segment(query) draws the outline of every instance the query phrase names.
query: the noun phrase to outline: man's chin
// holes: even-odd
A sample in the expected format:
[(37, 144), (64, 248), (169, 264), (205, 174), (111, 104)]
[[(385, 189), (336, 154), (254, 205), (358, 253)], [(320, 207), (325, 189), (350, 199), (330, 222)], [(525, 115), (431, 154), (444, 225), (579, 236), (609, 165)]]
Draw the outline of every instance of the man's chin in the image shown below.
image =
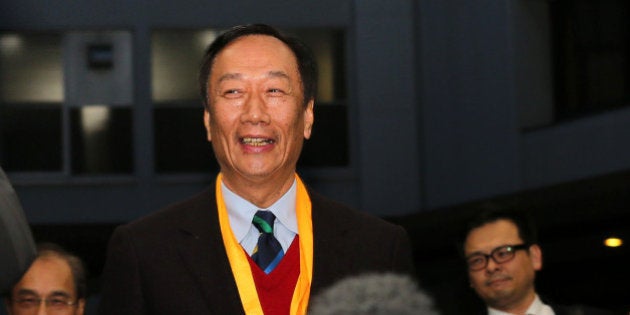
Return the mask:
[(502, 309), (512, 300), (513, 290), (510, 288), (494, 288), (487, 298), (487, 304), (493, 308)]

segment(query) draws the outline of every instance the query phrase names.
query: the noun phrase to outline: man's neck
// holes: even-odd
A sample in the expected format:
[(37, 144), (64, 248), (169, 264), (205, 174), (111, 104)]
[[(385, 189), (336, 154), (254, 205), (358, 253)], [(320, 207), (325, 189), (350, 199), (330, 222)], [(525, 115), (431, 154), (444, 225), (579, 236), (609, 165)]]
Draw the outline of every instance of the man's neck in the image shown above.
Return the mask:
[(267, 208), (281, 198), (291, 187), (295, 179), (294, 173), (280, 177), (272, 178), (267, 177), (258, 179), (258, 178), (251, 179), (238, 176), (229, 176), (232, 175), (223, 173), (223, 183), (232, 191), (244, 199), (263, 209)]
[(536, 292), (531, 292), (533, 293), (528, 294), (523, 298), (515, 302), (503, 305), (493, 306), (488, 306), (494, 309), (507, 313), (512, 314), (516, 314), (518, 315), (525, 314), (528, 309), (534, 301), (536, 297)]

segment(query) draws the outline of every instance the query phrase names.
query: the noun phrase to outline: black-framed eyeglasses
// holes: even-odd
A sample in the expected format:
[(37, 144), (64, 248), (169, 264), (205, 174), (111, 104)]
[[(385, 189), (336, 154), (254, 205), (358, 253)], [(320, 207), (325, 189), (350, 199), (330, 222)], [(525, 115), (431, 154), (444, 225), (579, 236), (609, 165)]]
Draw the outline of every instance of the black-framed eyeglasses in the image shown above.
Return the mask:
[(517, 250), (524, 250), (529, 248), (529, 244), (519, 244), (515, 245), (506, 245), (495, 248), (489, 254), (477, 253), (472, 254), (466, 257), (466, 260), (469, 270), (474, 271), (482, 270), (487, 267), (488, 261), (491, 257), (495, 263), (500, 264), (507, 262), (513, 259)]
[(77, 305), (79, 301), (74, 301), (67, 297), (53, 297), (48, 299), (44, 298), (34, 297), (24, 297), (11, 300), (20, 308), (26, 310), (35, 310), (39, 308), (43, 301), (48, 310), (61, 312), (69, 308)]

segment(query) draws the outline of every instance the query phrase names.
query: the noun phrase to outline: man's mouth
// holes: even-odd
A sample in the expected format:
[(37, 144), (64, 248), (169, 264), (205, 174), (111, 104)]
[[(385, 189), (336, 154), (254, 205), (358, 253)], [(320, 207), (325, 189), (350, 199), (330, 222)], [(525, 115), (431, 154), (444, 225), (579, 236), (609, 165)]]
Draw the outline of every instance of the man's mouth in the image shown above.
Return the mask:
[(501, 277), (496, 277), (492, 279), (490, 279), (486, 281), (486, 285), (489, 286), (499, 285), (510, 280), (511, 278), (507, 276), (503, 276)]
[(275, 143), (274, 139), (265, 138), (247, 137), (243, 137), (245, 138), (241, 138), (240, 142), (243, 144), (251, 146), (263, 146)]

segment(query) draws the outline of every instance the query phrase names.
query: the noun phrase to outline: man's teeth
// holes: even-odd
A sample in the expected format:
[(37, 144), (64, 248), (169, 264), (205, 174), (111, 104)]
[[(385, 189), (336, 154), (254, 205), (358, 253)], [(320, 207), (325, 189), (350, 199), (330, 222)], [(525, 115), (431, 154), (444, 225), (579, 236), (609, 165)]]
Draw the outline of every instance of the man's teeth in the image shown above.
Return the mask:
[(256, 146), (261, 146), (274, 143), (275, 142), (271, 139), (263, 138), (259, 138), (245, 137), (247, 138), (242, 138), (242, 143), (247, 145)]

